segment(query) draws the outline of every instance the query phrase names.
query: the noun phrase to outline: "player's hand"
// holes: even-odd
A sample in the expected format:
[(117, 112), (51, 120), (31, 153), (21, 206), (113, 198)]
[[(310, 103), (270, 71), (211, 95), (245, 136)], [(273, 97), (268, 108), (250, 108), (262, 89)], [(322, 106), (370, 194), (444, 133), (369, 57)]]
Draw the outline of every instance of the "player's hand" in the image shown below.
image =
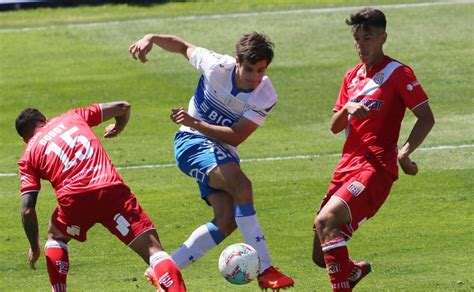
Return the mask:
[(29, 251), (28, 259), (29, 261), (30, 267), (32, 270), (36, 270), (35, 264), (39, 258), (41, 253), (41, 249), (39, 246), (35, 249), (30, 248)]
[(173, 109), (171, 111), (170, 118), (174, 123), (179, 124), (190, 127), (192, 127), (196, 120), (192, 117), (185, 111), (183, 107), (179, 107), (181, 108)]
[(370, 114), (370, 109), (366, 106), (360, 103), (353, 102), (349, 102), (345, 105), (348, 113), (349, 114), (353, 117), (359, 119), (363, 119), (369, 116)]
[(104, 131), (104, 138), (112, 138), (117, 136), (120, 132), (116, 127), (116, 125), (115, 124), (111, 124), (106, 127)]
[(134, 59), (136, 60), (140, 60), (140, 62), (145, 63), (149, 60), (145, 57), (151, 50), (153, 46), (153, 43), (151, 35), (146, 35), (141, 39), (134, 43), (129, 47), (129, 51)]
[(413, 161), (407, 156), (403, 156), (405, 157), (399, 157), (398, 160), (400, 166), (406, 175), (416, 175), (418, 171), (418, 169), (417, 164)]

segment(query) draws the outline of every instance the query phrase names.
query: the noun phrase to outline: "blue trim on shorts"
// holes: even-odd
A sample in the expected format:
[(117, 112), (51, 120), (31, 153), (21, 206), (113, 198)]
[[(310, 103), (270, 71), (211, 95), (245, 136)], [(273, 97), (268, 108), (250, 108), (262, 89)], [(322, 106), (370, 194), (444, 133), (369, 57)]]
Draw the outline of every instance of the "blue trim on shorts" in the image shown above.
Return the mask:
[(209, 172), (216, 166), (231, 162), (240, 163), (239, 158), (234, 156), (230, 151), (219, 142), (208, 137), (202, 135), (186, 132), (178, 131), (175, 135), (174, 145), (175, 159), (178, 166), (182, 172), (196, 180), (201, 194), (201, 198), (209, 204), (206, 197), (220, 191), (209, 186)]
[(225, 239), (225, 237), (218, 229), (216, 225), (212, 222), (208, 222), (206, 225), (213, 239), (216, 244), (217, 245)]
[(255, 209), (253, 204), (243, 204), (245, 205), (241, 205), (235, 206), (235, 217), (243, 217), (255, 215), (256, 213)]

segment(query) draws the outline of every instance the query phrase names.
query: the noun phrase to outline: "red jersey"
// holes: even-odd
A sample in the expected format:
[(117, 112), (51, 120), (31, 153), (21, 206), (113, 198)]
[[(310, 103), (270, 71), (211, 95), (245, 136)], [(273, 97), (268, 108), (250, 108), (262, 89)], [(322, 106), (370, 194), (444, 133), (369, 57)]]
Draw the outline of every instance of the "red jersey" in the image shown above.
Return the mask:
[(338, 98), (333, 110), (337, 113), (348, 101), (362, 103), (370, 109), (370, 115), (364, 119), (349, 118), (349, 122), (346, 131), (346, 140), (342, 153), (342, 157), (335, 172), (345, 172), (359, 169), (369, 162), (382, 167), (393, 174), (395, 178), (398, 177), (397, 156), (397, 146), (401, 125), (406, 108), (412, 109), (428, 101), (428, 97), (419, 83), (411, 68), (387, 56), (382, 63), (376, 65), (367, 73), (363, 62), (345, 73)]
[(28, 143), (22, 157), (18, 160), (20, 180), (20, 189), (22, 194), (31, 191), (39, 191), (41, 187), (40, 179), (48, 180), (55, 190), (58, 198), (65, 195), (86, 192), (113, 185), (123, 184), (123, 181), (113, 165), (100, 142), (91, 129), (102, 122), (102, 111), (99, 103), (85, 108), (74, 109), (50, 120), (43, 127), (37, 128), (33, 136)]

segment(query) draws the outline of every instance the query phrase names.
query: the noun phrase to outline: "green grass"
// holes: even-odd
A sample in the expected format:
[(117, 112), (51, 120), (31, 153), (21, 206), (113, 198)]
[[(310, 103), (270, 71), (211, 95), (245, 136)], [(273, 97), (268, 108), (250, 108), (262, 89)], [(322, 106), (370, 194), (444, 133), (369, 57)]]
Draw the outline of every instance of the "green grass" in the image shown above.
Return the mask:
[[(162, 4), (149, 4), (137, 3), (121, 4), (111, 4), (99, 6), (92, 6), (72, 7), (59, 9), (55, 8), (44, 8), (31, 11), (18, 11), (2, 13), (2, 18), (0, 18), (0, 27), (11, 28), (50, 25), (56, 25), (76, 23), (83, 23), (157, 18), (166, 18), (187, 15), (199, 16), (218, 13), (225, 14), (240, 12), (269, 11), (274, 10), (322, 7), (333, 7), (353, 5), (355, 6), (377, 4), (381, 1), (369, 0), (364, 1), (358, 0), (294, 0), (292, 1), (284, 0), (197, 0), (195, 1), (173, 1)], [(416, 0), (384, 0), (383, 4), (392, 3), (410, 3), (421, 2)]]
[[(311, 262), (312, 222), (338, 159), (345, 138), (330, 133), (328, 125), (343, 73), (358, 62), (348, 27), (343, 23), (350, 11), (249, 16), (228, 19), (218, 18), (185, 19), (179, 16), (278, 10), (297, 8), (362, 5), (360, 1), (293, 1), (248, 1), (239, 5), (233, 1), (164, 4), (147, 7), (119, 5), (57, 9), (42, 9), (2, 13), (0, 19), (0, 109), (0, 173), (16, 173), (16, 161), (25, 147), (12, 126), (16, 115), (27, 106), (38, 107), (49, 117), (73, 107), (114, 100), (129, 100), (132, 105), (132, 118), (124, 134), (113, 140), (102, 141), (116, 166), (173, 163), (172, 140), (176, 126), (167, 119), (171, 107), (186, 106), (200, 75), (181, 57), (154, 49), (146, 66), (133, 61), (128, 54), (128, 46), (147, 32), (176, 34), (198, 45), (232, 55), (234, 43), (245, 31), (256, 30), (266, 32), (276, 44), (276, 56), (268, 72), (279, 94), (278, 105), (263, 127), (239, 148), (243, 159), (251, 158), (314, 154), (314, 158), (259, 162), (245, 162), (241, 165), (254, 184), (256, 206), (274, 263), (296, 279), (295, 291), (329, 291), (327, 274)], [(357, 232), (348, 247), (355, 259), (368, 259), (373, 263), (374, 272), (357, 286), (360, 291), (470, 291), (474, 289), (473, 244), (473, 150), (474, 138), (473, 88), (474, 48), (472, 19), (474, 5), (470, 3), (399, 9), (386, 8), (389, 38), (385, 48), (386, 53), (412, 67), (430, 98), (437, 122), (424, 147), (471, 145), (465, 148), (419, 151), (413, 155), (421, 170), (416, 177), (401, 176), (380, 212)], [(156, 224), (163, 244), (171, 252), (199, 225), (210, 219), (211, 211), (200, 199), (194, 181), (172, 168), (121, 170), (122, 175)], [(154, 290), (141, 278), (146, 264), (100, 226), (96, 226), (88, 234), (88, 242), (70, 242), (71, 268), (68, 281), (71, 291), (111, 291)], [(37, 272), (30, 272), (27, 263), (28, 244), (19, 219), (20, 203), (17, 177), (0, 177), (0, 291), (44, 291), (48, 289), (48, 279), (44, 259), (39, 260)], [(241, 287), (228, 285), (217, 272), (217, 257), (224, 246), (242, 240), (237, 231), (222, 244), (183, 272), (189, 291), (258, 291), (256, 283)], [(44, 183), (37, 207), (43, 244), (48, 219), (55, 206), (55, 197), (50, 185)], [(413, 114), (407, 112), (400, 139), (401, 145), (414, 122)], [(69, 26), (70, 23), (108, 22), (116, 20), (131, 21), (97, 26)], [(414, 1), (389, 1), (394, 4)], [(104, 125), (96, 128), (99, 135)]]

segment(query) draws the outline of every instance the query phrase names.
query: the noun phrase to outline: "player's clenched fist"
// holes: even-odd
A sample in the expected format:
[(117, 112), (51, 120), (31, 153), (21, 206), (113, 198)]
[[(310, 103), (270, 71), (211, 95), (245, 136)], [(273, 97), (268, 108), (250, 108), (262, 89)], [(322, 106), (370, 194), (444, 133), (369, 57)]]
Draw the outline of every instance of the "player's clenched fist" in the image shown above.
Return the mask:
[(366, 106), (360, 103), (352, 102), (348, 102), (346, 105), (347, 111), (350, 115), (358, 119), (362, 119), (367, 117), (370, 113), (370, 109)]
[(143, 38), (134, 43), (129, 47), (129, 51), (134, 59), (139, 60), (143, 63), (147, 62), (148, 60), (145, 56), (149, 53), (153, 46), (152, 35), (145, 35)]
[(418, 171), (418, 167), (416, 163), (413, 161), (407, 156), (403, 157), (399, 157), (398, 160), (400, 166), (406, 175), (416, 175)]
[(192, 117), (185, 111), (183, 107), (179, 107), (181, 108), (173, 109), (171, 110), (170, 119), (177, 124), (179, 124), (190, 127), (194, 124), (196, 120)]

